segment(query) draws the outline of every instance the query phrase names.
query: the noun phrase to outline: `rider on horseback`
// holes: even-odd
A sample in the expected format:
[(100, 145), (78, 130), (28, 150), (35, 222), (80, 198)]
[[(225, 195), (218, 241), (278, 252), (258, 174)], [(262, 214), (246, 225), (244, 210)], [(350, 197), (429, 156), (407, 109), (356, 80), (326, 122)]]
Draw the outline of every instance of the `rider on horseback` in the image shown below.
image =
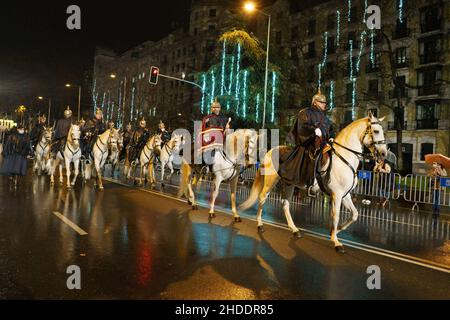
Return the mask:
[(288, 140), (296, 146), (288, 153), (284, 157), (282, 150), (280, 153), (280, 166), (279, 175), (288, 184), (312, 186), (314, 178), (314, 162), (316, 157), (320, 151), (325, 146), (329, 139), (334, 138), (335, 134), (333, 126), (326, 114), (327, 109), (326, 104), (326, 97), (321, 93), (319, 88), (318, 93), (313, 97), (311, 106), (300, 110), (295, 124), (288, 136)]
[(54, 137), (53, 138), (51, 151), (52, 153), (52, 157), (55, 158), (58, 151), (62, 151), (62, 149), (65, 144), (70, 128), (72, 124), (72, 112), (68, 105), (67, 108), (64, 112), (64, 118), (58, 120), (56, 124)]
[(126, 130), (123, 134), (123, 143), (121, 151), (119, 157), (120, 160), (124, 159), (126, 155), (126, 151), (127, 147), (131, 140), (133, 134), (132, 127), (131, 123), (128, 123), (126, 127)]
[(144, 118), (143, 117), (139, 123), (139, 126), (135, 129), (131, 137), (131, 139), (128, 148), (130, 152), (130, 158), (129, 156), (130, 161), (132, 161), (138, 157), (140, 152), (144, 146), (147, 141), (150, 134), (149, 130), (146, 127), (146, 122)]
[(83, 155), (88, 158), (92, 150), (94, 144), (98, 136), (106, 131), (106, 126), (103, 120), (103, 114), (101, 109), (97, 108), (93, 119), (89, 120), (83, 128), (84, 143), (83, 144)]
[(46, 119), (45, 115), (43, 115), (38, 117), (38, 120), (36, 124), (30, 132), (30, 138), (31, 146), (34, 151), (35, 147), (39, 141), (39, 139), (41, 136), (41, 135), (45, 128)]
[(165, 128), (165, 124), (160, 120), (158, 127), (157, 134), (161, 135), (161, 142), (162, 140), (161, 146), (162, 146), (169, 141), (170, 141), (171, 137), (171, 135)]

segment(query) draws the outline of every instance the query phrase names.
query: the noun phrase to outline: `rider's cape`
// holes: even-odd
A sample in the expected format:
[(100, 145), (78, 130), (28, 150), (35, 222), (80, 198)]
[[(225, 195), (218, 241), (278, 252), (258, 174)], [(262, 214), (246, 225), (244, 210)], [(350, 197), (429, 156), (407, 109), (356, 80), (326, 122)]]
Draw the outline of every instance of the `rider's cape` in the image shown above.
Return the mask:
[(281, 147), (279, 154), (279, 167), (278, 174), (285, 183), (300, 186), (311, 185), (314, 178), (314, 157), (318, 146), (316, 140), (315, 129), (320, 128), (322, 132), (322, 141), (328, 141), (329, 138), (334, 137), (334, 131), (330, 121), (327, 117), (325, 113), (313, 107), (309, 107), (301, 110), (298, 115), (297, 119), (294, 126), (289, 134), (288, 138), (296, 147)]
[(70, 118), (64, 118), (58, 120), (55, 129), (54, 140), (58, 140), (62, 138), (66, 138), (70, 129), (72, 123)]

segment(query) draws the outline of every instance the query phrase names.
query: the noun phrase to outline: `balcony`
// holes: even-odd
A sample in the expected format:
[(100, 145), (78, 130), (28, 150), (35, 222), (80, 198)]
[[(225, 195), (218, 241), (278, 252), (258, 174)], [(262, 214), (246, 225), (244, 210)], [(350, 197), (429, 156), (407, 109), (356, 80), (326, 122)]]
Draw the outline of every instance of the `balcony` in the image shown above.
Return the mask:
[(405, 38), (410, 36), (410, 29), (401, 27), (399, 27), (393, 32), (392, 37), (395, 40)]
[(420, 87), (418, 90), (418, 96), (438, 95), (442, 95), (443, 93), (443, 87), (442, 85), (432, 84), (433, 85), (428, 85)]
[[(388, 124), (388, 130), (397, 130), (396, 126), (397, 124), (397, 123), (393, 121), (389, 121)], [(407, 121), (404, 121), (403, 130), (408, 130)]]
[(373, 65), (370, 63), (369, 62), (366, 66), (366, 73), (371, 73), (380, 71), (380, 66), (378, 65)]
[(437, 62), (440, 62), (441, 54), (441, 52), (429, 52), (429, 53), (422, 55), (420, 55), (420, 64), (425, 64)]
[(421, 120), (416, 120), (416, 128), (417, 130), (432, 129), (438, 129), (438, 119), (423, 119)]
[(424, 33), (430, 32), (438, 30), (441, 30), (442, 26), (442, 20), (440, 19), (431, 19), (425, 23), (421, 24), (421, 32)]
[[(397, 90), (394, 89), (389, 91), (389, 99), (396, 99), (398, 97)], [(400, 98), (404, 98), (408, 97), (408, 89), (404, 88), (400, 90)]]
[(396, 67), (398, 68), (402, 68), (409, 67), (410, 63), (409, 59), (405, 59), (402, 61), (398, 61), (397, 59), (396, 63)]

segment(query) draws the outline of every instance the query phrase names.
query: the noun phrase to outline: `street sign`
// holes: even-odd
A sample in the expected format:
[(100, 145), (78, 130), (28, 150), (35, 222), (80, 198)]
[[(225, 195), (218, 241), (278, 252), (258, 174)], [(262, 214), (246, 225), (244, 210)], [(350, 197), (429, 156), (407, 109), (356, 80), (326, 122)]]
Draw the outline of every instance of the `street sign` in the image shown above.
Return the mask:
[(371, 178), (372, 173), (373, 172), (369, 171), (362, 170), (358, 172), (358, 178), (364, 180), (370, 180)]
[(443, 187), (450, 187), (450, 178), (441, 178), (440, 181), (440, 186)]

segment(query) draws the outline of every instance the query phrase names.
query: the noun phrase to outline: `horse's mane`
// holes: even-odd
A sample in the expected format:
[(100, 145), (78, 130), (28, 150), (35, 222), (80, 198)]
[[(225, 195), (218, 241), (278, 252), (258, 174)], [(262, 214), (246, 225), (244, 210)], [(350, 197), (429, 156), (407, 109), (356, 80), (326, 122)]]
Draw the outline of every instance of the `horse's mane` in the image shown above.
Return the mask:
[(367, 123), (368, 117), (363, 117), (365, 118), (358, 119), (352, 122), (341, 130), (336, 137), (336, 139), (342, 138), (348, 136), (349, 132), (353, 131), (355, 128), (360, 126), (363, 122)]

